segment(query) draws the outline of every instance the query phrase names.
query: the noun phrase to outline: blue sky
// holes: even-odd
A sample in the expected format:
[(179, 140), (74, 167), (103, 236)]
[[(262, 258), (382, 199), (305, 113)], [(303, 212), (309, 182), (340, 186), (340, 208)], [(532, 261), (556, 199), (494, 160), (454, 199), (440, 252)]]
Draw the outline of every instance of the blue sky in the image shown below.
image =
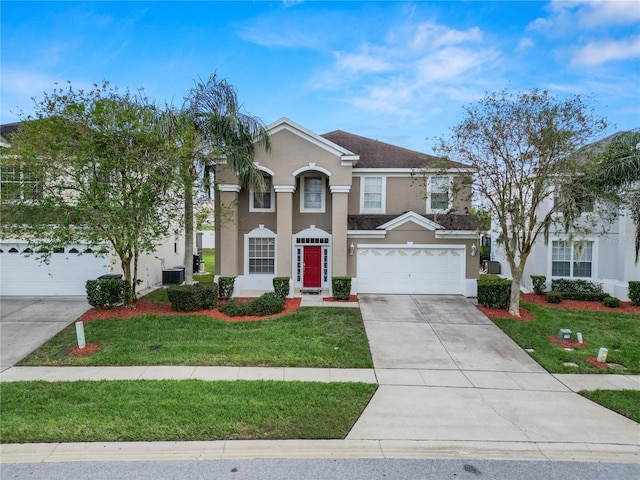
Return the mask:
[(579, 94), (590, 98), (598, 113), (610, 120), (609, 133), (640, 126), (640, 1), (462, 2), (334, 2), (314, 1), (194, 2), (149, 1), (137, 2), (32, 2), (1, 1), (1, 124), (18, 121), (20, 109), (29, 114), (33, 109), (32, 97), (41, 98), (42, 93), (70, 80), (75, 87), (88, 87), (105, 79), (121, 89), (143, 90), (149, 98), (178, 105), (198, 77), (204, 79), (214, 72), (234, 85), (246, 110), (268, 124), (284, 116), (319, 134), (339, 129), (429, 153), (435, 136), (444, 136), (462, 119), (462, 106), (503, 88), (516, 91), (539, 87), (558, 95)]

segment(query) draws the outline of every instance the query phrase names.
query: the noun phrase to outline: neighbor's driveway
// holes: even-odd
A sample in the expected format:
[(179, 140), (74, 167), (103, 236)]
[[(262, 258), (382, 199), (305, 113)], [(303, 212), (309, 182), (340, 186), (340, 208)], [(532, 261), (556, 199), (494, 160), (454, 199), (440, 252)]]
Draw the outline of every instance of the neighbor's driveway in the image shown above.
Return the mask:
[(360, 295), (359, 300), (380, 387), (347, 438), (353, 440), (377, 439), (384, 441), (467, 441), (496, 442), (496, 448), (527, 443), (568, 443), (585, 446), (592, 444), (625, 446), (637, 452), (640, 441), (640, 425), (581, 397), (543, 369), (465, 298), (460, 296), (376, 295)]
[(0, 371), (6, 370), (51, 338), (90, 308), (85, 296), (18, 297), (6, 297), (0, 297)]

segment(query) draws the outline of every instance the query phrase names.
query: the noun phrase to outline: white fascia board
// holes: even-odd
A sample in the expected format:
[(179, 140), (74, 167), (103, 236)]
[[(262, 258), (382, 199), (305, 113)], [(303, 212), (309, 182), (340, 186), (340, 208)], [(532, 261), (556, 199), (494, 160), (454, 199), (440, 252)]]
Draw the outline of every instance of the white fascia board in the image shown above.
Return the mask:
[(380, 249), (391, 248), (399, 249), (404, 248), (421, 248), (428, 249), (432, 248), (437, 249), (454, 249), (458, 250), (467, 248), (465, 244), (415, 244), (412, 242), (408, 242), (403, 244), (358, 244), (358, 249), (369, 248), (376, 248)]
[(444, 168), (435, 168), (428, 168), (412, 169), (413, 172), (417, 174), (434, 174), (438, 175), (449, 174), (455, 175), (456, 174), (461, 174), (476, 173), (479, 171), (475, 168), (470, 167), (462, 168), (464, 167)]
[(389, 175), (393, 174), (405, 176), (411, 175), (414, 171), (414, 169), (408, 168), (359, 168), (355, 167), (352, 174), (354, 177), (367, 176), (371, 176), (372, 174), (381, 175)]
[(385, 238), (388, 231), (384, 230), (347, 230), (347, 238), (357, 238), (355, 239), (362, 238)]
[(435, 234), (436, 238), (447, 238), (470, 239), (478, 239), (479, 235), (477, 231), (471, 230), (438, 230)]
[(410, 221), (429, 230), (441, 230), (444, 228), (437, 223), (430, 220), (412, 211), (410, 211), (384, 224), (377, 227), (377, 229), (386, 230), (391, 230), (396, 228)]
[(240, 185), (230, 184), (223, 184), (218, 186), (218, 189), (222, 192), (234, 192), (238, 193), (242, 190)]
[(341, 158), (345, 160), (352, 158), (354, 159), (349, 162), (358, 160), (360, 156), (320, 136), (283, 116), (283, 118), (267, 126), (267, 131), (272, 135), (282, 130), (287, 130), (293, 133)]

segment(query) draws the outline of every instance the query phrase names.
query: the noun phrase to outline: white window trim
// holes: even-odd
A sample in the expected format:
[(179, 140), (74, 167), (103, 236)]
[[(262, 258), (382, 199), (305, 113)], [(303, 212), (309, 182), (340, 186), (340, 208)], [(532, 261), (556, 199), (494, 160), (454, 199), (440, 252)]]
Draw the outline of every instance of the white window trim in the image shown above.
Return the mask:
[[(300, 213), (325, 213), (326, 209), (326, 177), (319, 173), (313, 174), (307, 174), (300, 177)], [(305, 208), (304, 199), (305, 201), (305, 177), (320, 177), (322, 182), (321, 197), (321, 208)]]
[[(276, 212), (276, 198), (274, 184), (273, 180), (273, 176), (271, 176), (271, 187), (270, 191), (271, 197), (271, 208), (266, 208), (256, 207), (254, 204), (255, 197), (254, 196), (255, 190), (252, 185), (249, 190), (249, 212)], [(264, 174), (264, 176), (268, 176), (268, 174)]]
[[(246, 276), (271, 278), (275, 277), (277, 270), (277, 235), (272, 231), (264, 227), (264, 225), (259, 225), (259, 227), (244, 235), (244, 273)], [(274, 273), (250, 273), (249, 268), (249, 238), (274, 238)]]
[[(367, 175), (360, 177), (360, 213), (364, 214), (367, 213), (386, 214), (386, 176), (378, 175)], [(381, 208), (365, 208), (365, 178), (379, 178), (382, 180), (381, 199)]]
[[(427, 180), (426, 212), (427, 213), (445, 213), (451, 210), (453, 203), (453, 176), (429, 176)], [(435, 209), (431, 208), (432, 180), (435, 178), (448, 178), (449, 185), (448, 194), (448, 204), (446, 209)]]
[[(599, 278), (598, 273), (599, 243), (599, 238), (590, 236), (586, 238), (571, 241), (571, 255), (570, 268), (571, 276), (553, 276), (553, 241), (562, 241), (569, 242), (569, 239), (561, 237), (553, 237), (549, 239), (547, 251), (548, 252), (547, 267), (547, 277), (552, 279), (555, 278), (582, 279), (594, 281)], [(573, 267), (575, 251), (574, 244), (581, 241), (592, 242), (591, 277), (577, 277), (573, 276)]]

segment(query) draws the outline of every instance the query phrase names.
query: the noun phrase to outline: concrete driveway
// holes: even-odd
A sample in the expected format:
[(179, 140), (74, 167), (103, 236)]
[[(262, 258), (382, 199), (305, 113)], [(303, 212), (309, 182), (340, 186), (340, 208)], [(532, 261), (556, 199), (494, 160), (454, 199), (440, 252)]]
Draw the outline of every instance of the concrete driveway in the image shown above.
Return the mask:
[(376, 374), (380, 387), (347, 438), (353, 440), (375, 439), (393, 441), (463, 441), (496, 442), (503, 447), (508, 443), (518, 446), (522, 442), (587, 445), (592, 444), (625, 446), (637, 452), (640, 444), (640, 425), (581, 397), (543, 369), (487, 318), (466, 298), (458, 296), (394, 296), (360, 295), (360, 306), (370, 344)]
[(50, 297), (0, 297), (0, 372), (5, 370), (12, 366), (55, 335), (85, 312), (91, 308), (84, 296), (52, 296)]

